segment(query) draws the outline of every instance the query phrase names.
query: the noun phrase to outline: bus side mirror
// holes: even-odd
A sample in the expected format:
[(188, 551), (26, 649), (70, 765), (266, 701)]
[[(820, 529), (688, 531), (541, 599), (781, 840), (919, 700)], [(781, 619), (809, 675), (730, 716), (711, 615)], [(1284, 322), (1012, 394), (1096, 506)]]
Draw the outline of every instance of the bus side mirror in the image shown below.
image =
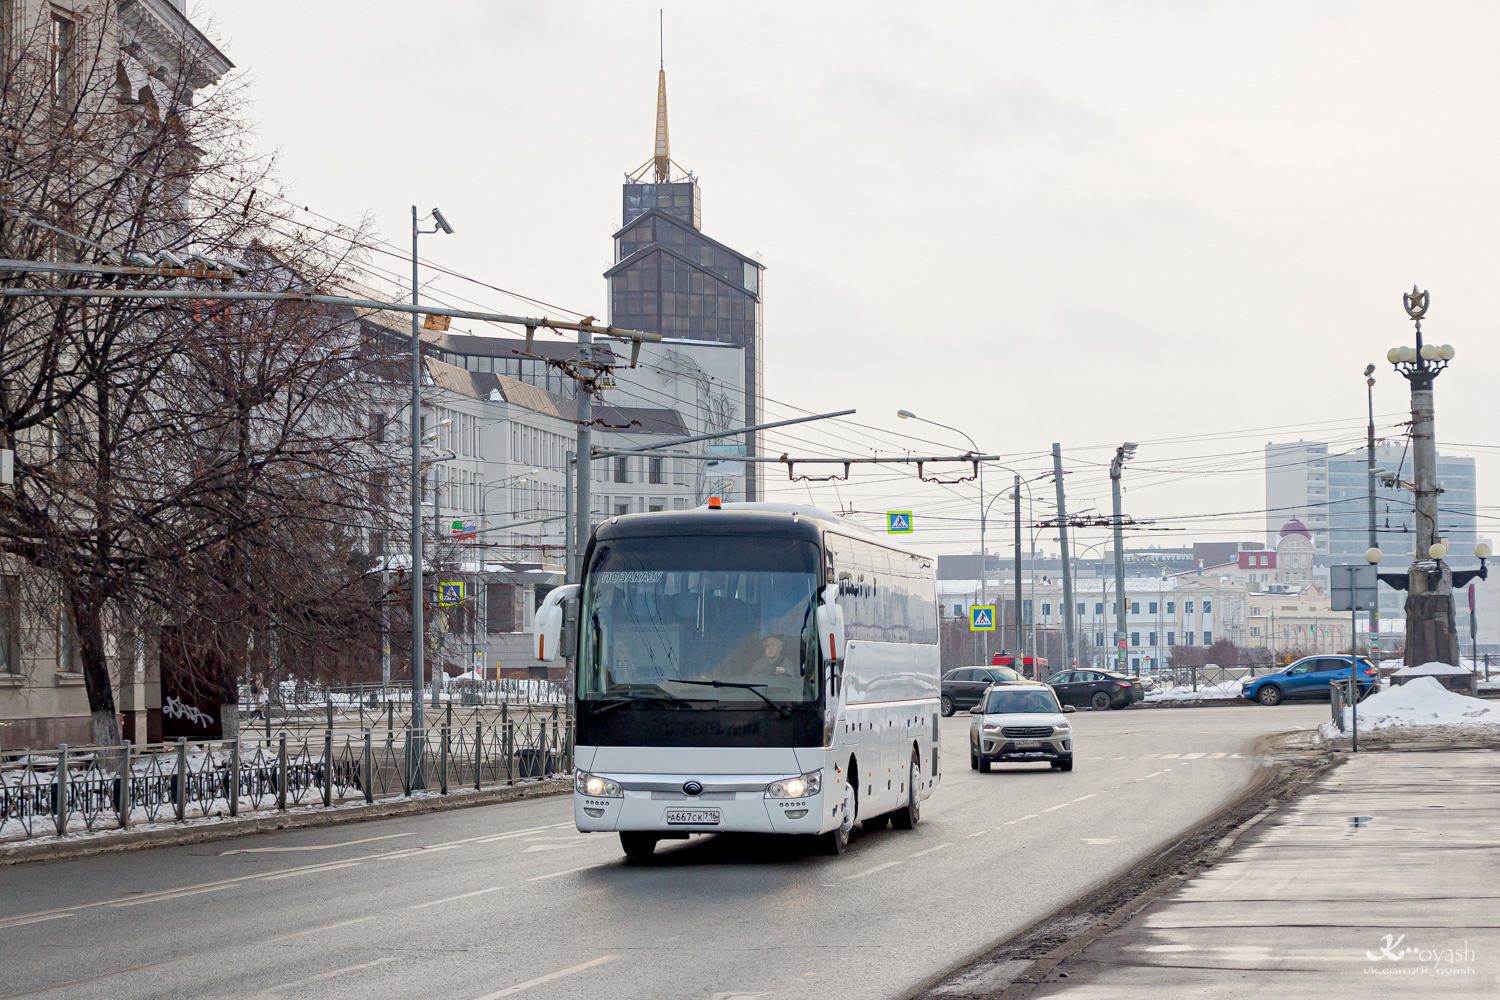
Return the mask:
[(837, 591), (836, 585), (830, 585), (823, 590), (822, 601), (816, 609), (816, 624), (818, 631), (820, 650), (825, 661), (833, 662), (843, 658), (845, 642), (843, 611), (834, 601)]
[(533, 653), (536, 659), (545, 663), (554, 661), (559, 654), (561, 635), (564, 617), (562, 603), (577, 596), (581, 588), (575, 584), (555, 588), (546, 595), (542, 605), (535, 614), (533, 626)]

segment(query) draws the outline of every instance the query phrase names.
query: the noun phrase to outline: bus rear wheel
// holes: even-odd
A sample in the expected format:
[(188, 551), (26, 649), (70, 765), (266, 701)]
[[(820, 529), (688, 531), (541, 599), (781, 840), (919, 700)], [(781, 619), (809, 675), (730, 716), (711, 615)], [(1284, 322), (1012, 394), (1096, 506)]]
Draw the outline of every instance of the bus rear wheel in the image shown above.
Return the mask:
[(915, 751), (910, 761), (907, 786), (908, 798), (906, 806), (891, 813), (892, 826), (899, 830), (909, 830), (914, 828), (920, 820), (920, 798), (918, 790), (918, 784), (920, 776), (920, 761)]
[(622, 848), (627, 856), (634, 859), (650, 858), (654, 853), (659, 837), (653, 834), (642, 832), (627, 832), (621, 831), (620, 836)]

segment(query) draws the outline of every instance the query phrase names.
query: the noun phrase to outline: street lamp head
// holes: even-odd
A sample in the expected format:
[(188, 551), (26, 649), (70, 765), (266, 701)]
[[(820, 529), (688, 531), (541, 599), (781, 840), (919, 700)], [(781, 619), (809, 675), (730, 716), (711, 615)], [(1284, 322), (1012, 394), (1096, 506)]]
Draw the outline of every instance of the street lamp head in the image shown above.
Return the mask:
[(1429, 546), (1428, 555), (1435, 560), (1442, 560), (1448, 553), (1448, 548), (1443, 542), (1436, 542)]
[(900, 409), (897, 413), (898, 418), (905, 419), (914, 419), (916, 414), (904, 409)]
[(1368, 378), (1373, 375), (1376, 365), (1370, 364), (1366, 366), (1364, 371), (1364, 375)]
[(1388, 350), (1387, 355), (1388, 362), (1394, 365), (1400, 361), (1401, 349), (1400, 347), (1393, 347)]
[(1445, 343), (1438, 348), (1438, 359), (1444, 361), (1450, 361), (1455, 355), (1455, 350), (1453, 346)]
[(1491, 547), (1488, 543), (1480, 542), (1474, 547), (1474, 555), (1478, 558), (1482, 560), (1489, 558), (1492, 553)]
[(436, 207), (432, 209), (432, 215), (434, 220), (444, 234), (452, 235), (454, 231), (440, 211)]
[(1425, 360), (1437, 360), (1440, 348), (1439, 345), (1429, 344), (1424, 344), (1420, 349), (1419, 353), (1421, 358)]
[(1367, 562), (1372, 565), (1376, 565), (1381, 561), (1383, 554), (1379, 548), (1372, 546), (1365, 551), (1364, 556)]

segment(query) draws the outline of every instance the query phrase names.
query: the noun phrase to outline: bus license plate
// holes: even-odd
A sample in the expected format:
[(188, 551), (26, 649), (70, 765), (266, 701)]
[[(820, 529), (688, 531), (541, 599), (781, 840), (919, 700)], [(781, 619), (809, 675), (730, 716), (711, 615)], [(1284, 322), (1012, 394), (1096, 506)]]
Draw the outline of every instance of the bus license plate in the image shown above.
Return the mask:
[(670, 825), (716, 825), (720, 823), (720, 811), (716, 809), (674, 809), (666, 811), (666, 822)]
[(1037, 749), (1041, 747), (1041, 742), (1036, 740), (1018, 740), (1015, 745), (1019, 749)]

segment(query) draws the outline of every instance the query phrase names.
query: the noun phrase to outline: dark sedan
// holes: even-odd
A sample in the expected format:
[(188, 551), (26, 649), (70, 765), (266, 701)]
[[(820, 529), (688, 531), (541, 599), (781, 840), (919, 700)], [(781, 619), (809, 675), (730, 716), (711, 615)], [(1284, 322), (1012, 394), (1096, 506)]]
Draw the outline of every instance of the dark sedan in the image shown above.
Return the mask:
[(1101, 710), (1113, 708), (1122, 709), (1143, 698), (1143, 691), (1139, 682), (1128, 675), (1109, 671), (1091, 669), (1059, 672), (1048, 678), (1047, 683), (1052, 686), (1062, 704)]
[(1004, 666), (976, 666), (953, 669), (944, 674), (941, 681), (941, 712), (944, 717), (952, 716), (956, 711), (968, 709), (978, 704), (984, 692), (992, 684), (1026, 680), (1016, 671)]

